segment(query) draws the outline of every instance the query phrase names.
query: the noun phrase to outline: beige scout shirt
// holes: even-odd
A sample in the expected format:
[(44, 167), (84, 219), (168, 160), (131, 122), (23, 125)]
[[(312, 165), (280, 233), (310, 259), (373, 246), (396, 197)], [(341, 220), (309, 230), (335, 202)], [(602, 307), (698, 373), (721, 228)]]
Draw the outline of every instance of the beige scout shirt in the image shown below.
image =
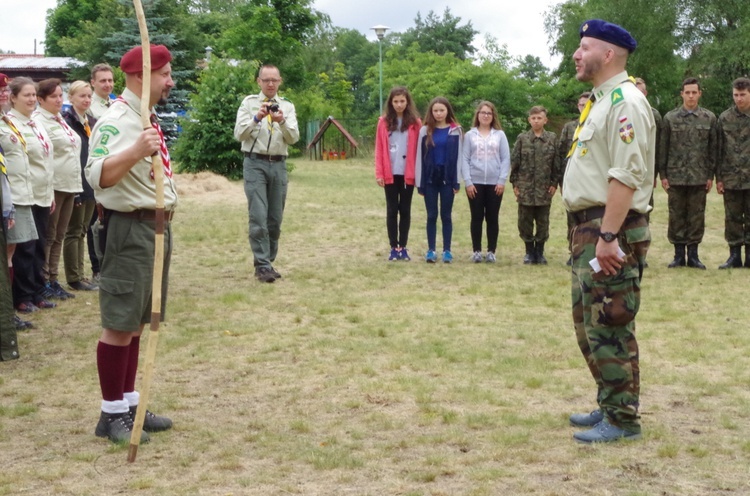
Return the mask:
[(268, 116), (256, 124), (254, 119), (266, 97), (261, 93), (257, 95), (249, 95), (243, 101), (238, 110), (234, 134), (235, 138), (242, 143), (240, 148), (244, 152), (251, 152), (266, 155), (288, 155), (288, 146), (297, 142), (300, 136), (296, 116), (295, 107), (291, 102), (282, 97), (277, 96), (270, 100), (277, 103), (284, 116), (283, 124), (270, 121)]
[(12, 194), (13, 204), (21, 206), (30, 206), (34, 204), (33, 197), (33, 191), (30, 168), (29, 169), (28, 157), (20, 140), (14, 132), (4, 120), (0, 119), (0, 146), (2, 147)]
[(79, 193), (83, 191), (80, 169), (81, 165), (81, 150), (82, 142), (80, 136), (69, 127), (61, 115), (55, 115), (39, 107), (32, 115), (33, 119), (44, 126), (53, 145), (54, 152), (53, 159), (53, 190), (68, 193)]
[(606, 205), (609, 180), (614, 179), (635, 190), (630, 209), (643, 213), (650, 211), (649, 202), (652, 192), (655, 166), (656, 128), (650, 105), (644, 96), (628, 78), (627, 72), (623, 71), (593, 90), (596, 99), (579, 134), (578, 142), (565, 170), (563, 189), (563, 202), (568, 211), (575, 212), (593, 207)]
[[(32, 192), (32, 198), (31, 205), (50, 207), (54, 199), (53, 180), (53, 169), (52, 158), (54, 154), (53, 146), (43, 124), (37, 124), (35, 119), (31, 119), (16, 111), (11, 111), (7, 114), (25, 139)], [(16, 195), (12, 185), (10, 190)]]
[[(128, 212), (140, 209), (155, 210), (155, 184), (151, 177), (152, 161), (151, 156), (138, 161), (118, 183), (108, 188), (101, 188), (100, 181), (103, 165), (107, 158), (122, 152), (133, 145), (143, 131), (140, 115), (140, 98), (127, 88), (121, 96), (125, 101), (117, 100), (112, 104), (109, 110), (95, 125), (90, 139), (90, 154), (85, 170), (86, 179), (94, 190), (96, 200), (108, 209), (123, 212)], [(163, 178), (165, 210), (169, 211), (175, 208), (177, 201), (177, 195), (174, 181), (165, 174)]]
[(92, 97), (92, 102), (89, 109), (89, 112), (94, 118), (99, 119), (104, 113), (108, 109), (112, 102), (109, 98), (103, 98), (94, 93)]

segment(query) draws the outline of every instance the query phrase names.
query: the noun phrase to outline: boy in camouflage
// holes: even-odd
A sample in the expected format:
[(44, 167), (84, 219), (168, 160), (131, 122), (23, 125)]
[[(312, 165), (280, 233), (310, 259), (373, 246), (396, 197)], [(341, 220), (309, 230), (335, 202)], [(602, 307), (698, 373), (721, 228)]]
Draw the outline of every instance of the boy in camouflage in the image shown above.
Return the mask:
[(745, 267), (750, 269), (750, 79), (743, 77), (733, 81), (733, 98), (735, 105), (723, 112), (718, 119), (718, 142), (717, 193), (723, 196), (725, 211), (725, 238), (729, 246), (730, 256), (724, 264), (720, 265), (719, 269), (742, 267), (741, 251), (742, 245), (745, 244)]
[[(523, 260), (524, 264), (548, 264), (544, 254), (544, 245), (549, 236), (549, 219), (551, 200), (560, 181), (559, 162), (557, 155), (557, 141), (555, 133), (543, 130), (547, 120), (547, 110), (541, 106), (534, 106), (529, 111), (528, 120), (532, 129), (518, 136), (512, 152), (510, 181), (518, 203), (518, 223), (519, 235), (526, 245), (526, 254)], [(536, 223), (536, 234), (534, 234), (534, 223)]]

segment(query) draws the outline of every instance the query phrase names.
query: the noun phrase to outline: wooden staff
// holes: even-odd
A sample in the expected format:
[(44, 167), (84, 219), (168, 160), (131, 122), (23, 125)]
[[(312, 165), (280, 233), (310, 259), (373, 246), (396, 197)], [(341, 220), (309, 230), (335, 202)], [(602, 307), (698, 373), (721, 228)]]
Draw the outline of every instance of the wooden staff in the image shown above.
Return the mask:
[[(164, 207), (163, 163), (158, 151), (152, 158), (152, 165), (156, 196), (155, 217), (155, 245), (152, 290), (152, 308), (150, 324), (150, 330), (146, 353), (143, 381), (140, 392), (140, 398), (132, 432), (128, 454), (128, 459), (131, 463), (135, 461), (139, 445), (149, 397), (157, 346), (161, 304), (164, 248)], [(150, 42), (146, 20), (141, 0), (133, 0), (139, 27), (141, 38), (143, 65), (141, 104), (140, 110), (142, 123), (144, 130), (152, 128), (150, 117), (151, 64), (150, 49)]]

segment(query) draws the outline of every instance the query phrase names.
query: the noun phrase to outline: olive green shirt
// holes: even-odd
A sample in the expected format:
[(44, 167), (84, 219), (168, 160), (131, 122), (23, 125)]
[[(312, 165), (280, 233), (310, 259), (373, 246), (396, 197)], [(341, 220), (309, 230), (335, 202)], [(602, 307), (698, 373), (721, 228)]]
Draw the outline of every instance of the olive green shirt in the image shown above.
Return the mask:
[(649, 201), (652, 193), (655, 161), (656, 126), (651, 108), (645, 97), (628, 78), (627, 72), (623, 71), (593, 90), (595, 100), (579, 134), (579, 140), (566, 168), (563, 186), (563, 203), (568, 211), (575, 212), (593, 207), (606, 206), (610, 179), (614, 179), (635, 191), (630, 209), (643, 213), (650, 211)]
[[(97, 121), (90, 138), (90, 154), (85, 170), (86, 179), (94, 190), (96, 201), (108, 209), (123, 212), (128, 212), (140, 209), (154, 210), (156, 199), (155, 183), (151, 176), (152, 158), (148, 157), (139, 160), (117, 184), (107, 188), (101, 188), (100, 181), (104, 163), (109, 157), (119, 154), (134, 144), (143, 131), (140, 114), (140, 98), (127, 88), (121, 96), (126, 101), (116, 100), (105, 115)], [(174, 181), (165, 173), (163, 177), (165, 211), (175, 210), (177, 202), (177, 194)]]
[(750, 115), (740, 111), (737, 107), (733, 106), (721, 114), (718, 120), (718, 135), (719, 141), (718, 164), (716, 177), (718, 181), (723, 183), (725, 189), (734, 190), (750, 190)]
[(700, 107), (693, 111), (688, 111), (682, 106), (669, 112), (663, 117), (660, 137), (658, 161), (660, 178), (669, 180), (670, 185), (685, 186), (705, 185), (707, 181), (713, 179), (716, 170), (717, 130), (717, 119), (711, 111)]
[(82, 142), (80, 136), (69, 127), (61, 115), (55, 115), (39, 107), (32, 115), (33, 119), (44, 126), (53, 145), (54, 152), (52, 160), (53, 168), (53, 190), (68, 193), (79, 193), (83, 191), (81, 173), (81, 150)]
[(551, 186), (557, 187), (559, 181), (557, 151), (557, 138), (554, 132), (544, 131), (538, 138), (532, 129), (517, 136), (511, 156), (511, 164), (510, 183), (519, 189), (518, 204), (532, 206), (550, 205), (552, 196), (548, 193)]
[(570, 150), (579, 119), (575, 119), (565, 124), (562, 129), (558, 138), (558, 155), (559, 173), (558, 171), (559, 178), (558, 182), (561, 187), (567, 163), (567, 155)]
[(254, 119), (266, 97), (262, 93), (247, 96), (238, 109), (234, 134), (235, 138), (241, 142), (241, 151), (250, 152), (266, 155), (288, 155), (288, 146), (298, 142), (300, 135), (294, 105), (288, 100), (277, 95), (271, 101), (277, 103), (285, 119), (280, 123), (270, 121), (268, 116), (257, 123)]

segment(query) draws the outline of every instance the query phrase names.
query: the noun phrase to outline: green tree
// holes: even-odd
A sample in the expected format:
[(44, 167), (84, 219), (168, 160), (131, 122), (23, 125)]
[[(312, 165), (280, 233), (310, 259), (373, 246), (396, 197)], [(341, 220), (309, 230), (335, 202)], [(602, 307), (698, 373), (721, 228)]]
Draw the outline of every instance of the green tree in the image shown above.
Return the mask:
[(243, 155), (240, 150), (240, 144), (234, 139), (233, 132), (238, 108), (246, 95), (259, 92), (253, 76), (258, 66), (255, 62), (230, 63), (214, 56), (207, 68), (200, 73), (195, 92), (191, 95), (189, 115), (182, 122), (183, 130), (173, 150), (173, 155), (183, 172), (197, 172), (207, 170), (234, 179), (242, 178)]
[(96, 0), (58, 0), (56, 8), (49, 9), (47, 13), (45, 33), (45, 51), (47, 56), (64, 56), (68, 55), (60, 44), (60, 40), (64, 38), (75, 38), (84, 34), (89, 27), (84, 22), (93, 21), (100, 17), (104, 3)]
[(400, 43), (405, 49), (417, 42), (422, 51), (432, 51), (440, 55), (444, 55), (452, 52), (458, 59), (463, 60), (470, 58), (476, 50), (472, 45), (473, 39), (478, 32), (473, 27), (471, 21), (460, 26), (461, 18), (452, 15), (449, 7), (445, 8), (442, 18), (438, 17), (432, 10), (424, 20), (419, 12), (414, 20), (415, 26), (400, 35)]

